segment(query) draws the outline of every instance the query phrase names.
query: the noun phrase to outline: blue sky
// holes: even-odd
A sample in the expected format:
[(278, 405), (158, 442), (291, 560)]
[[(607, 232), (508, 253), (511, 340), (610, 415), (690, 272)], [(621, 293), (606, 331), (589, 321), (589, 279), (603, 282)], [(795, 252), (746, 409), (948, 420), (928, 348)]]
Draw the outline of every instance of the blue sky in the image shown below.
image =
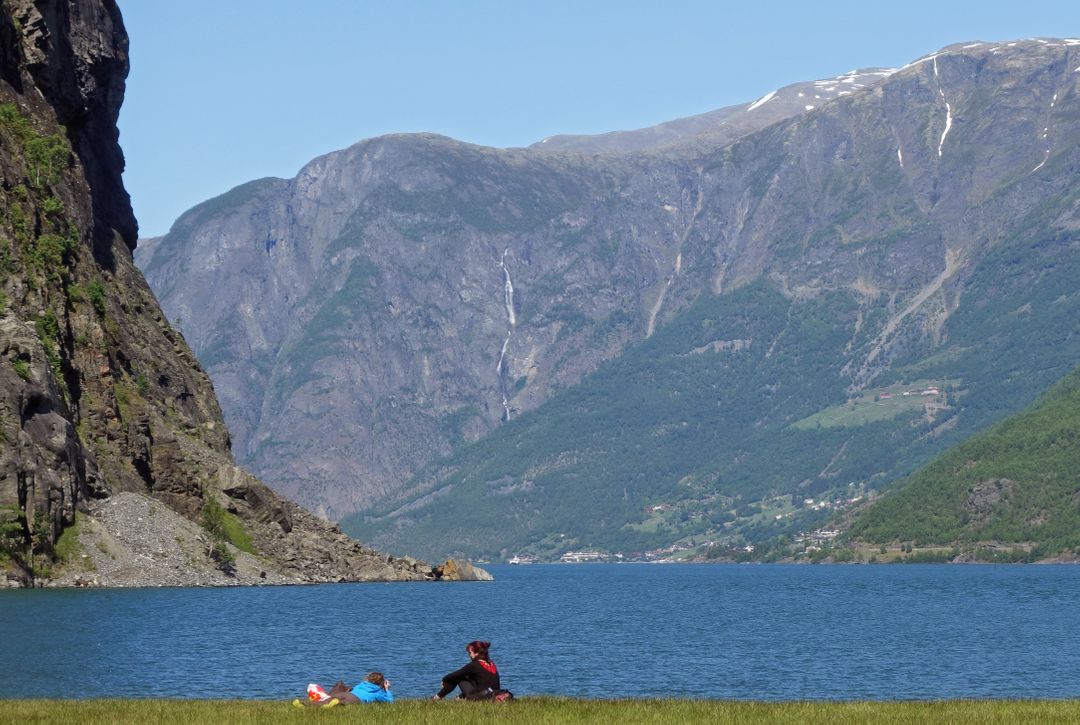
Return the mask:
[(533, 2), (463, 0), (376, 2), (346, 0), (118, 0), (130, 37), (131, 71), (119, 124), (128, 167), (124, 177), (144, 236), (163, 234), (182, 211), (248, 180), (268, 176), (292, 177), (310, 159), (369, 137), (396, 132), (428, 131), (487, 146), (521, 146), (558, 133), (593, 133), (644, 126), (755, 99), (779, 86), (869, 66), (897, 66), (958, 41), (1080, 36), (1080, 2), (955, 2), (916, 0), (887, 2), (740, 2), (597, 0)]

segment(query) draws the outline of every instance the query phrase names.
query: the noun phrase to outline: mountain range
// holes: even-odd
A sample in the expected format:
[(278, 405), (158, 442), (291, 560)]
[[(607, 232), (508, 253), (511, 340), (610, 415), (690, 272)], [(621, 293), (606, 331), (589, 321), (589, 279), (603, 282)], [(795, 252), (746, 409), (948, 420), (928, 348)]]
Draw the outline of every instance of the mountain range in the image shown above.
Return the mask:
[(1080, 353), (1077, 230), (1080, 226), (1080, 40), (1033, 39), (955, 44), (899, 68), (858, 71), (773, 91), (752, 102), (643, 130), (590, 137), (552, 137), (525, 149), (489, 149), (425, 134), (374, 138), (311, 161), (295, 178), (255, 180), (185, 212), (164, 237), (141, 242), (135, 256), (164, 307), (215, 382), (239, 460), (281, 492), (343, 523), (345, 530), (393, 550), (495, 556), (521, 551), (550, 557), (580, 547), (632, 552), (667, 546), (750, 546), (815, 526), (844, 506), (872, 498), (946, 448), (1025, 406), (1074, 367)]

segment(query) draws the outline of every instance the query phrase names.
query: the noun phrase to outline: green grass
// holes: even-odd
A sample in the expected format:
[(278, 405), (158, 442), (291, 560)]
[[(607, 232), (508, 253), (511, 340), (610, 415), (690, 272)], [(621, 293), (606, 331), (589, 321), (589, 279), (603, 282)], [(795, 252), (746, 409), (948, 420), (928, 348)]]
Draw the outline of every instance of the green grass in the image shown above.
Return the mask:
[(769, 703), (701, 700), (581, 700), (561, 698), (523, 698), (509, 704), (414, 701), (402, 701), (389, 705), (357, 705), (324, 710), (317, 708), (298, 710), (283, 701), (69, 700), (0, 700), (0, 722), (114, 723), (127, 722), (228, 722), (232, 723), (281, 722), (475, 723), (657, 723), (688, 722), (733, 723), (951, 723), (1080, 722), (1080, 701), (955, 700), (932, 702)]
[(64, 529), (54, 547), (55, 554), (58, 559), (65, 562), (75, 562), (78, 557), (83, 553), (79, 541), (79, 537), (86, 515), (76, 512), (73, 524)]
[(222, 507), (214, 497), (208, 496), (205, 500), (202, 513), (202, 525), (215, 539), (229, 542), (242, 551), (249, 553), (254, 553), (253, 543), (239, 518)]
[(26, 162), (29, 179), (35, 188), (41, 188), (46, 184), (55, 183), (69, 162), (70, 150), (66, 138), (60, 134), (41, 135), (37, 132), (30, 121), (14, 103), (0, 104), (0, 127), (15, 137), (22, 148), (23, 156)]
[(29, 361), (17, 357), (12, 364), (15, 371), (21, 378), (25, 380), (29, 378), (30, 370), (30, 365)]
[[(823, 428), (860, 426), (879, 421), (890, 420), (906, 413), (922, 412), (928, 402), (941, 405), (945, 398), (944, 394), (937, 396), (923, 396), (920, 392), (932, 387), (944, 389), (945, 385), (938, 381), (921, 380), (908, 384), (895, 384), (885, 387), (865, 390), (861, 395), (842, 404), (829, 407), (794, 423), (792, 427), (802, 430), (810, 430), (819, 426)], [(881, 395), (892, 396), (881, 399)], [(953, 384), (958, 381), (946, 381)]]
[(249, 534), (245, 530), (241, 521), (237, 516), (226, 511), (224, 514), (223, 524), (225, 536), (228, 541), (242, 551), (249, 553), (255, 553), (254, 545)]

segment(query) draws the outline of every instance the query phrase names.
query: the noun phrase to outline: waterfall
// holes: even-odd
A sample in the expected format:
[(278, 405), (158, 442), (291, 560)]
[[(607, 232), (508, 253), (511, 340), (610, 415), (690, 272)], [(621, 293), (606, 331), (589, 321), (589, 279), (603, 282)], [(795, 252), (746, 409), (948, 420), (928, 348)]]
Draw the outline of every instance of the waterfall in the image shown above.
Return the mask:
[(511, 275), (505, 261), (510, 249), (506, 247), (498, 264), (504, 274), (504, 304), (508, 320), (509, 328), (499, 354), (496, 370), (502, 402), (504, 409), (504, 420), (509, 422), (511, 415), (511, 409), (504, 365), (506, 356), (513, 331), (516, 325), (516, 318), (513, 298), (514, 290)]
[(499, 383), (499, 387), (502, 398), (502, 404), (504, 408), (504, 420), (509, 421), (511, 413), (506, 382), (503, 365), (512, 334), (512, 330), (508, 330), (500, 351), (499, 357), (496, 369)]
[(514, 291), (511, 276), (508, 268), (505, 263), (505, 259), (509, 251), (508, 248), (504, 250), (502, 258), (499, 263), (500, 268), (503, 270), (505, 279), (504, 290), (504, 303), (506, 310), (510, 327), (512, 328), (516, 326), (516, 318), (514, 309), (513, 298)]

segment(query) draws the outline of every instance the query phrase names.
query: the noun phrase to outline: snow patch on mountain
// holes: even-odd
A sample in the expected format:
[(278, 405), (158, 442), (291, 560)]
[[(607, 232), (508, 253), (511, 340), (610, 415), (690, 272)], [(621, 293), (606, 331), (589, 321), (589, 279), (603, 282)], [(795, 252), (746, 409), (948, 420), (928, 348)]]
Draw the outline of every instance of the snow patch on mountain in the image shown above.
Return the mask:
[(936, 61), (937, 57), (943, 54), (943, 52), (938, 52), (916, 60), (901, 67), (899, 70), (906, 70), (922, 64), (929, 61)]
[[(943, 153), (943, 145), (950, 130), (951, 130), (952, 122), (951, 107), (949, 103), (945, 101), (946, 110), (947, 112), (945, 128), (940, 139), (938, 149), (938, 156), (941, 157)], [(944, 96), (942, 93), (942, 97), (944, 101)]]
[(759, 99), (748, 106), (747, 111), (751, 111), (763, 105), (773, 99), (776, 95), (777, 91), (774, 90)]
[[(938, 91), (940, 96), (946, 107), (946, 122), (944, 130), (939, 141), (938, 152), (939, 159), (943, 155), (943, 145), (952, 125), (952, 121), (951, 106), (946, 99), (943, 89), (939, 86)], [(939, 73), (936, 55), (933, 60), (933, 68), (935, 79), (939, 78)]]

